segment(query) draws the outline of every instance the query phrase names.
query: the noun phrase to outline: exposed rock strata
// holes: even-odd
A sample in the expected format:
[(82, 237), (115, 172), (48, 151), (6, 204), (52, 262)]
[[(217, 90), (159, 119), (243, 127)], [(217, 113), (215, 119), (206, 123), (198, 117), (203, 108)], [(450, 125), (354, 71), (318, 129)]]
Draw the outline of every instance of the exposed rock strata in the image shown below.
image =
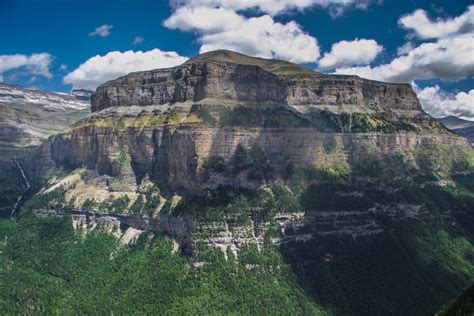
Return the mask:
[(375, 145), (382, 153), (390, 153), (398, 150), (402, 152), (430, 144), (443, 144), (457, 146), (467, 146), (465, 140), (448, 133), (442, 134), (396, 133), (391, 134), (369, 133), (352, 134), (346, 133), (321, 133), (311, 128), (258, 128), (252, 129), (185, 126), (175, 129), (164, 126), (160, 128), (154, 128), (115, 130), (108, 128), (86, 127), (74, 130), (72, 134), (57, 135), (45, 150), (49, 152), (51, 159), (58, 165), (66, 167), (71, 170), (84, 166), (108, 175), (117, 176), (119, 168), (115, 157), (119, 151), (129, 152), (132, 159), (132, 167), (139, 180), (146, 175), (160, 184), (175, 189), (183, 188), (194, 191), (201, 186), (203, 180), (200, 176), (200, 168), (207, 157), (218, 156), (230, 160), (239, 144), (248, 147), (256, 145), (263, 149), (271, 163), (276, 166), (291, 162), (295, 164), (308, 165), (322, 162), (329, 151), (337, 147), (343, 149), (349, 158), (355, 146)]
[(171, 104), (188, 101), (197, 102), (207, 99), (216, 99), (250, 103), (265, 103), (286, 104), (291, 106), (318, 105), (336, 106), (343, 105), (357, 105), (362, 110), (371, 110), (376, 111), (382, 108), (405, 111), (420, 111), (421, 107), (414, 92), (409, 84), (392, 84), (366, 80), (355, 76), (323, 75), (317, 73), (300, 75), (284, 74), (275, 74), (254, 65), (244, 65), (227, 62), (209, 60), (205, 62), (189, 63), (173, 68), (134, 73), (106, 83), (100, 86), (92, 97), (92, 111), (96, 112), (109, 107), (137, 105), (141, 106), (165, 104)]
[[(87, 180), (80, 185), (101, 185), (113, 195), (125, 187), (137, 190), (143, 179), (151, 180), (171, 196), (173, 192), (198, 193), (207, 188), (214, 188), (221, 185), (254, 189), (269, 186), (288, 165), (303, 166), (332, 163), (336, 160), (350, 165), (359, 151), (368, 148), (378, 155), (399, 153), (414, 168), (418, 167), (413, 156), (416, 151), (430, 146), (448, 148), (444, 154), (447, 160), (455, 159), (457, 152), (471, 150), (467, 142), (443, 127), (423, 111), (410, 85), (381, 83), (352, 76), (323, 75), (287, 62), (257, 59), (234, 53), (220, 51), (200, 56), (174, 68), (133, 73), (100, 86), (92, 97), (92, 114), (75, 124), (65, 132), (55, 136), (42, 146), (35, 159), (35, 163), (43, 167), (36, 172), (37, 179), (49, 174), (63, 175), (80, 168), (88, 169), (89, 178), (96, 176), (96, 181)], [(407, 206), (402, 209), (395, 206), (383, 205), (362, 213), (336, 214), (332, 213), (308, 214), (306, 220), (313, 221), (314, 231), (297, 234), (301, 240), (320, 234), (339, 234), (358, 235), (377, 234), (383, 229), (377, 221), (377, 216), (387, 216), (393, 219), (423, 218), (424, 214), (417, 206)], [(248, 170), (240, 169), (231, 174), (206, 170), (206, 163), (214, 157), (228, 164), (233, 163), (238, 147), (259, 149), (273, 173), (263, 179), (252, 179)], [(236, 231), (223, 227), (217, 239), (202, 239), (205, 243), (225, 246), (233, 251), (240, 245), (253, 241), (262, 245), (264, 238), (255, 231), (265, 231), (264, 226), (250, 230), (246, 227)], [(142, 230), (159, 225), (151, 218), (146, 221), (141, 220), (132, 227)], [(129, 166), (124, 167), (120, 157), (130, 157)], [(143, 192), (131, 197), (133, 202)], [(330, 154), (335, 151), (341, 153), (336, 157)], [(125, 221), (133, 221), (134, 217), (130, 216)]]

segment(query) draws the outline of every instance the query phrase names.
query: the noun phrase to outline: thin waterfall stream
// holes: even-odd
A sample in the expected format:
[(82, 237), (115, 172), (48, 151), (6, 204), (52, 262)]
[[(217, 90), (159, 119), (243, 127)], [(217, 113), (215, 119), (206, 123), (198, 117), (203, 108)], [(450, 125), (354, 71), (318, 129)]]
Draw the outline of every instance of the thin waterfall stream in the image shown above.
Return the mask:
[(15, 156), (13, 159), (20, 172), (25, 183), (27, 188), (26, 188), (25, 192), (18, 196), (17, 200), (12, 210), (10, 217), (13, 218), (14, 218), (16, 212), (20, 202), (25, 194), (27, 193), (30, 188), (30, 185), (25, 173), (23, 169)]

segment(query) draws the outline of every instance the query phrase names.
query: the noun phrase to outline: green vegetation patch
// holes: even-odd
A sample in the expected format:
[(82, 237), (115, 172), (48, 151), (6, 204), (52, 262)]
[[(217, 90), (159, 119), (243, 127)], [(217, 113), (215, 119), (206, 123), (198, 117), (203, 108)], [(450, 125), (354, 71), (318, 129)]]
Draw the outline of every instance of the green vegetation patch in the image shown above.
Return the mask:
[(171, 245), (160, 237), (156, 237), (150, 242), (146, 242), (146, 238), (141, 238), (136, 245), (128, 249), (119, 246), (116, 239), (110, 235), (92, 231), (84, 238), (74, 232), (70, 221), (63, 218), (40, 218), (25, 216), (18, 222), (0, 219), (0, 276), (2, 283), (0, 290), (0, 309), (6, 314), (146, 314), (194, 315), (199, 314), (254, 314), (273, 315), (302, 314), (319, 315), (325, 313), (298, 285), (289, 267), (276, 250), (270, 248), (260, 253), (254, 249), (244, 250), (238, 261), (231, 256), (225, 261), (223, 254), (217, 249), (199, 252), (195, 259), (205, 263), (201, 268), (192, 268), (186, 257), (172, 252)]
[(127, 152), (121, 151), (118, 156), (117, 159), (118, 162), (123, 169), (127, 170), (131, 170), (132, 168), (131, 164), (132, 160), (131, 155)]

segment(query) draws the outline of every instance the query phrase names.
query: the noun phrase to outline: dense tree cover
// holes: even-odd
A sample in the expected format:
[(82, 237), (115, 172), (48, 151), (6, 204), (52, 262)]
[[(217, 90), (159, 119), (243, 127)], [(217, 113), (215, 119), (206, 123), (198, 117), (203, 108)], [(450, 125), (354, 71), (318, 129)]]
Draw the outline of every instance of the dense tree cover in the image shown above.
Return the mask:
[(472, 285), (455, 300), (443, 308), (439, 314), (443, 316), (456, 316), (471, 315), (474, 311), (474, 285)]
[(456, 237), (439, 228), (426, 228), (423, 224), (405, 223), (381, 234), (354, 238), (349, 236), (323, 237), (304, 243), (286, 244), (283, 248), (284, 257), (290, 263), (302, 286), (312, 295), (317, 302), (332, 309), (336, 314), (347, 315), (432, 315), (474, 281), (473, 244), (463, 237)]
[(219, 250), (207, 249), (199, 251), (193, 259), (204, 263), (203, 267), (193, 269), (187, 260), (191, 259), (172, 252), (170, 244), (157, 236), (151, 243), (142, 238), (131, 249), (119, 245), (114, 237), (97, 231), (82, 237), (74, 232), (69, 221), (63, 218), (42, 218), (26, 215), (18, 221), (0, 220), (0, 310), (5, 314), (29, 314), (33, 313), (56, 314), (196, 314), (318, 314), (324, 313), (298, 285), (294, 276), (278, 252), (270, 248), (260, 252), (251, 247), (242, 251), (237, 260), (230, 253), (227, 261)]
[(442, 305), (456, 297), (462, 289), (474, 282), (474, 178), (470, 175), (453, 175), (450, 184), (443, 187), (431, 182), (434, 178), (421, 177), (389, 193), (377, 188), (381, 183), (367, 184), (362, 187), (347, 181), (312, 184), (303, 192), (301, 199), (303, 207), (311, 212), (328, 211), (365, 211), (378, 205), (402, 204), (420, 205), (426, 213), (418, 218), (397, 221), (379, 214), (378, 221), (386, 227), (383, 234), (354, 237), (349, 236), (321, 237), (305, 243), (293, 243), (284, 245), (283, 250), (286, 260), (290, 262), (303, 287), (323, 306), (332, 307), (339, 314), (361, 315), (400, 314), (433, 315)]

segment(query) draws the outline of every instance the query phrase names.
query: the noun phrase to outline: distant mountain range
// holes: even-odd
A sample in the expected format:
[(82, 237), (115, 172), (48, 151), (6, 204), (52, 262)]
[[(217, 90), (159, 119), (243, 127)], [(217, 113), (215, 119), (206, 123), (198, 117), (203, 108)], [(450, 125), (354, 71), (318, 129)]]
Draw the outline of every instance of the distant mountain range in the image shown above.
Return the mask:
[(62, 132), (74, 122), (86, 116), (90, 111), (90, 98), (91, 92), (86, 90), (75, 90), (71, 94), (51, 92), (2, 83), (0, 83), (0, 204), (0, 213), (3, 208), (8, 208), (14, 203), (16, 198), (24, 188), (24, 184), (18, 175), (18, 168), (13, 160), (14, 156), (20, 160), (27, 156), (32, 148), (36, 148), (42, 141), (52, 135)]
[(462, 119), (457, 117), (452, 116), (448, 116), (443, 118), (438, 119), (444, 126), (451, 130), (468, 139), (471, 144), (474, 144), (474, 121), (470, 121)]

